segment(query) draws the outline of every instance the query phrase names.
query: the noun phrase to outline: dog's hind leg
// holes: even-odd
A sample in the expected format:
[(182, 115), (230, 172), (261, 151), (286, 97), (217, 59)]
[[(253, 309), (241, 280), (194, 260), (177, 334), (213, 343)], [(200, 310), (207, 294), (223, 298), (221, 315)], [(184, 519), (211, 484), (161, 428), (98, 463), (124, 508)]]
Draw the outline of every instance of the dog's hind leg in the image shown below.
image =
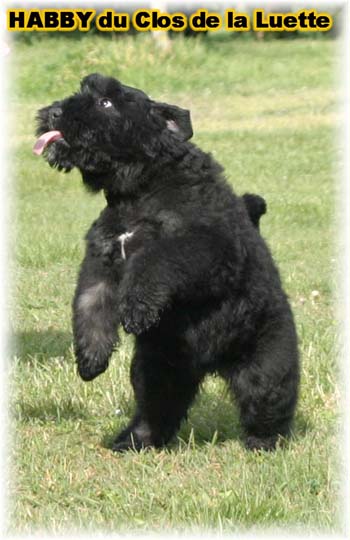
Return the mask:
[(169, 441), (179, 428), (181, 421), (186, 417), (188, 409), (196, 394), (201, 378), (173, 354), (160, 352), (159, 347), (144, 342), (140, 344), (138, 339), (136, 352), (131, 367), (131, 379), (137, 404), (135, 416), (130, 423), (117, 437), (113, 446), (113, 450), (119, 452), (130, 449), (139, 450), (150, 446), (161, 447)]
[(91, 380), (107, 369), (110, 357), (118, 339), (117, 330), (119, 323), (117, 305), (117, 290), (118, 282), (116, 276), (112, 274), (112, 267), (104, 265), (102, 259), (94, 256), (88, 251), (82, 265), (73, 303), (73, 324), (74, 348), (80, 376), (86, 381)]
[(297, 400), (297, 392), (299, 375), (297, 346), (293, 321), (287, 317), (260, 337), (253, 353), (242, 362), (239, 368), (232, 373), (230, 383), (240, 410), (241, 421), (245, 434), (245, 442), (248, 449), (255, 449), (270, 450), (274, 449), (279, 436), (288, 436)]

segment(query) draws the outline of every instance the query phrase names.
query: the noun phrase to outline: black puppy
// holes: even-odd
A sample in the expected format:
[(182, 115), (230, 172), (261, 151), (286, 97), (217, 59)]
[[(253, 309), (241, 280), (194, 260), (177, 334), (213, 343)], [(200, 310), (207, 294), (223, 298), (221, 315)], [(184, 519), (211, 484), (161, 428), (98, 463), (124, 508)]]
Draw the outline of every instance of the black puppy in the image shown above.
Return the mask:
[(117, 341), (118, 325), (137, 336), (131, 370), (131, 379), (137, 403), (136, 413), (130, 424), (115, 440), (114, 450), (165, 445), (176, 432), (206, 374), (215, 372), (226, 378), (238, 404), (247, 447), (253, 449), (273, 449), (279, 436), (288, 435), (296, 404), (299, 375), (297, 341), (292, 313), (268, 248), (257, 230), (260, 215), (265, 212), (265, 200), (247, 195), (243, 198), (237, 197), (224, 179), (221, 166), (210, 156), (188, 142), (192, 132), (189, 112), (174, 106), (153, 101), (143, 92), (123, 85), (115, 79), (93, 74), (83, 80), (79, 92), (39, 111), (38, 140), (33, 151), (40, 155), (44, 150), (49, 164), (69, 172), (74, 166), (80, 170), (85, 184), (93, 191), (104, 190), (108, 204), (87, 234), (87, 251), (81, 268), (73, 306), (74, 343), (79, 373), (84, 380), (91, 380), (105, 370)]

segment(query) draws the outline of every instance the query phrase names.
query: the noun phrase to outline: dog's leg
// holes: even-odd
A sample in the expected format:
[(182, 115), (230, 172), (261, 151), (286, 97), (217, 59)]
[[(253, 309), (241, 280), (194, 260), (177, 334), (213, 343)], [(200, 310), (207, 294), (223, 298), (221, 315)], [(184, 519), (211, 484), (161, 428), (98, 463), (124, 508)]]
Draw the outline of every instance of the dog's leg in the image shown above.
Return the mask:
[(103, 264), (102, 258), (92, 256), (89, 249), (82, 264), (73, 303), (73, 324), (74, 346), (79, 375), (86, 381), (91, 380), (107, 369), (109, 360), (118, 338), (117, 333), (118, 324), (117, 293), (118, 282), (116, 274), (112, 274), (112, 268)]
[(255, 449), (270, 450), (274, 449), (279, 436), (288, 436), (297, 400), (297, 391), (299, 375), (297, 346), (294, 325), (291, 319), (278, 322), (279, 329), (273, 328), (263, 334), (258, 341), (255, 351), (243, 366), (232, 375), (230, 383), (239, 406), (242, 425), (245, 432), (247, 449)]
[(232, 256), (234, 249), (228, 240), (210, 230), (197, 228), (197, 230), (191, 230), (189, 234), (166, 239), (161, 239), (146, 249), (132, 255), (126, 263), (125, 273), (120, 285), (120, 298), (119, 303), (120, 319), (126, 331), (138, 335), (159, 323), (162, 312), (170, 306), (174, 297), (186, 301), (190, 299), (194, 300), (198, 297), (202, 301), (206, 298), (221, 297), (227, 280), (235, 280), (238, 266)]
[(136, 414), (128, 426), (117, 437), (113, 446), (114, 451), (124, 451), (130, 449), (138, 450), (151, 446), (160, 447), (166, 444), (178, 430), (182, 419), (186, 417), (187, 411), (198, 389), (200, 377), (192, 372), (189, 367), (183, 361), (179, 366), (179, 358), (169, 359), (169, 354), (162, 354), (154, 344), (145, 344), (141, 346), (138, 342), (136, 351), (131, 368), (131, 379), (137, 404)]

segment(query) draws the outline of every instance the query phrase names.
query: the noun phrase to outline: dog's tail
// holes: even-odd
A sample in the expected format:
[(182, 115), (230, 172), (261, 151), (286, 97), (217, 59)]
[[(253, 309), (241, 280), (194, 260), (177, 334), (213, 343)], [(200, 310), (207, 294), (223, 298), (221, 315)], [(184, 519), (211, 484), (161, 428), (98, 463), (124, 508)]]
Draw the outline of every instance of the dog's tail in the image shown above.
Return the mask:
[(259, 224), (261, 216), (265, 214), (267, 210), (267, 206), (266, 202), (264, 198), (258, 195), (254, 194), (247, 193), (243, 195), (243, 199), (249, 216), (254, 226), (259, 230)]

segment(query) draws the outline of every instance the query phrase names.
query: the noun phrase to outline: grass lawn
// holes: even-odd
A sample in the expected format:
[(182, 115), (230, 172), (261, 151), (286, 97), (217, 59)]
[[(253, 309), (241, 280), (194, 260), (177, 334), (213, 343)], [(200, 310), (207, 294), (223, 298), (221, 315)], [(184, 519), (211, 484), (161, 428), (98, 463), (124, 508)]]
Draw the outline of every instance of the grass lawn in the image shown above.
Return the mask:
[[(244, 39), (221, 39), (220, 35), (188, 41), (177, 39), (171, 52), (160, 52), (146, 35), (117, 40), (84, 35), (79, 39), (52, 36), (13, 43), (11, 55), (11, 93), (12, 202), (11, 237), (14, 245), (11, 270), (13, 295), (12, 322), (14, 341), (10, 389), (12, 418), (10, 531), (19, 533), (45, 529), (55, 533), (69, 529), (117, 531), (211, 530), (229, 532), (273, 527), (297, 531), (339, 531), (338, 489), (341, 479), (339, 464), (339, 398), (337, 356), (337, 329), (333, 296), (337, 277), (335, 203), (340, 183), (337, 168), (341, 156), (336, 146), (338, 127), (338, 94), (334, 75), (339, 55), (337, 42), (316, 39), (255, 41)], [(114, 434), (127, 424), (134, 406), (128, 375), (133, 338), (124, 336), (107, 372), (89, 384), (77, 377), (72, 350), (70, 307), (78, 268), (83, 253), (85, 232), (104, 205), (103, 195), (91, 196), (84, 191), (78, 172), (67, 175), (51, 170), (44, 161), (31, 154), (36, 109), (75, 90), (81, 77), (95, 70), (115, 75), (128, 84), (141, 87), (155, 98), (188, 107), (192, 112), (196, 143), (213, 154), (225, 166), (227, 177), (238, 194), (247, 191), (261, 193), (269, 204), (261, 229), (275, 256), (295, 314), (300, 343), (302, 374), (300, 400), (292, 440), (272, 454), (249, 453), (242, 445), (237, 412), (219, 378), (208, 378), (177, 438), (166, 450), (114, 455), (108, 448)]]

